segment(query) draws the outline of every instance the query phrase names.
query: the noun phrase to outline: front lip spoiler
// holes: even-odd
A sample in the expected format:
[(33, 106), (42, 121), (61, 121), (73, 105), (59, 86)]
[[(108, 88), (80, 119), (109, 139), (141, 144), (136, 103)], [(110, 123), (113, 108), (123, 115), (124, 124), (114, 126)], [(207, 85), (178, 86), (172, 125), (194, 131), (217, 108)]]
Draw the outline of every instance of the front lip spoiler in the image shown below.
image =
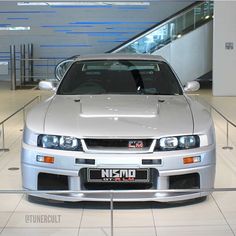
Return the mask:
[(77, 191), (79, 192), (73, 191), (29, 191), (31, 190), (26, 191), (29, 195), (48, 199), (53, 200), (73, 202), (87, 201), (102, 202), (110, 202), (112, 197), (113, 202), (142, 202), (146, 201), (167, 202), (172, 202), (184, 200), (188, 200), (205, 196), (209, 195), (212, 191), (211, 190), (207, 191), (202, 191), (198, 189), (190, 189), (188, 190), (146, 190), (112, 191), (114, 190), (108, 191)]

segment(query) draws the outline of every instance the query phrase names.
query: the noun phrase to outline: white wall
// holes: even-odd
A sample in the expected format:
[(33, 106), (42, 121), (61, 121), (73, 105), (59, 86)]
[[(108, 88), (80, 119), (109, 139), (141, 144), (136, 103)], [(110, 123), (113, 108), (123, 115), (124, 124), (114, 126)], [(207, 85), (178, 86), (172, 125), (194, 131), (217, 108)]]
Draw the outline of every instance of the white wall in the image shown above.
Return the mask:
[(173, 68), (179, 77), (182, 83), (184, 84), (188, 81), (193, 80), (203, 75), (212, 70), (212, 40), (213, 30), (212, 21), (208, 23), (189, 33), (176, 40), (164, 47), (156, 51), (155, 54), (160, 55), (166, 59), (170, 64)]
[[(213, 41), (214, 39), (213, 48), (213, 96), (236, 96), (236, 1), (214, 1), (214, 30)], [(225, 50), (225, 42), (234, 42), (234, 50)]]

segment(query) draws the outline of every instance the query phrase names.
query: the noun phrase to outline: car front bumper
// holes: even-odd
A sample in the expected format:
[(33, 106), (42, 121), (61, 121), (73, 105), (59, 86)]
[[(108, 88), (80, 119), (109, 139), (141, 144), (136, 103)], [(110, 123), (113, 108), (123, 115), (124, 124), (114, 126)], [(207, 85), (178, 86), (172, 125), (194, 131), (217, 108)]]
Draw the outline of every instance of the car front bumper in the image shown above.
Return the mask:
[[(63, 201), (110, 201), (111, 195), (110, 191), (101, 191), (92, 189), (88, 190), (85, 186), (86, 179), (80, 174), (88, 168), (116, 168), (137, 169), (142, 168), (154, 170), (156, 174), (152, 176), (153, 183), (150, 189), (142, 188), (132, 191), (122, 191), (114, 192), (113, 197), (113, 201), (156, 201), (163, 202), (178, 201), (192, 199), (209, 195), (208, 189), (214, 188), (215, 168), (215, 145), (188, 150), (181, 151), (161, 152), (134, 154), (120, 154), (98, 153), (100, 154), (68, 151), (53, 150), (35, 147), (23, 143), (22, 148), (22, 159), (21, 157), (23, 189), (31, 191), (44, 190), (46, 189), (39, 186), (39, 178), (40, 174), (48, 174), (51, 176), (64, 176), (67, 180), (67, 184), (66, 189), (58, 189), (63, 190), (68, 190), (68, 192), (58, 193), (56, 191), (52, 193), (45, 193), (38, 192), (31, 194), (39, 197)], [(177, 189), (170, 181), (181, 176), (186, 176), (195, 175), (199, 178), (199, 188), (207, 191), (200, 191), (196, 188), (196, 192), (175, 192), (174, 190), (186, 188), (186, 186), (179, 184)], [(36, 155), (42, 155), (53, 156), (55, 160), (54, 164), (41, 163), (36, 161)], [(201, 162), (192, 164), (183, 164), (183, 157), (196, 156), (200, 157)], [(77, 164), (79, 160), (95, 160), (95, 164)], [(144, 165), (142, 160), (159, 160), (157, 164)], [(166, 192), (164, 191), (173, 189), (173, 192)], [(191, 189), (195, 189), (194, 185)], [(48, 190), (55, 190), (49, 188)]]

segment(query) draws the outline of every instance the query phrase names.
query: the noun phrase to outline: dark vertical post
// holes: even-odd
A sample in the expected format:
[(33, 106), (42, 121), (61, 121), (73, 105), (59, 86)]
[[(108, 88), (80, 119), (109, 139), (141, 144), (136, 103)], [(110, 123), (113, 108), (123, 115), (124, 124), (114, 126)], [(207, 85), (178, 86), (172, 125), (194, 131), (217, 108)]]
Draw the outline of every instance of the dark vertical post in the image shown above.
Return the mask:
[(32, 44), (28, 44), (28, 58), (29, 60), (28, 64), (29, 76), (29, 81), (33, 82), (34, 77), (33, 74), (34, 76), (33, 65), (33, 44), (31, 43)]
[(20, 85), (23, 85), (24, 83), (24, 78), (23, 73), (24, 75), (23, 67), (23, 63), (24, 59), (23, 54), (23, 46), (21, 43), (20, 48)]
[(16, 60), (15, 45), (11, 45), (10, 48), (10, 56), (11, 72), (11, 90), (16, 90)]
[(22, 63), (22, 70), (23, 84), (27, 83), (26, 82), (26, 48), (24, 43), (22, 46), (22, 60), (23, 58)]

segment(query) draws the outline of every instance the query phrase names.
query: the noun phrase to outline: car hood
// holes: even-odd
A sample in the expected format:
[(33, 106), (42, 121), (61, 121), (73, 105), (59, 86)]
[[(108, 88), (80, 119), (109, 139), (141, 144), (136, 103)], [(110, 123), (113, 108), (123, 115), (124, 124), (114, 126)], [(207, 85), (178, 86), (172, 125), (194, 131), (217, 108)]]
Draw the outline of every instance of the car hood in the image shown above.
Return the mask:
[(87, 95), (79, 96), (68, 96), (56, 95), (48, 102), (48, 106), (45, 110), (44, 118), (43, 133), (74, 136), (83, 138), (84, 137), (156, 137), (172, 135), (187, 134), (193, 133), (193, 127), (194, 127), (191, 110), (185, 96), (180, 95), (174, 96), (163, 96), (127, 95), (97, 95), (91, 96)]

